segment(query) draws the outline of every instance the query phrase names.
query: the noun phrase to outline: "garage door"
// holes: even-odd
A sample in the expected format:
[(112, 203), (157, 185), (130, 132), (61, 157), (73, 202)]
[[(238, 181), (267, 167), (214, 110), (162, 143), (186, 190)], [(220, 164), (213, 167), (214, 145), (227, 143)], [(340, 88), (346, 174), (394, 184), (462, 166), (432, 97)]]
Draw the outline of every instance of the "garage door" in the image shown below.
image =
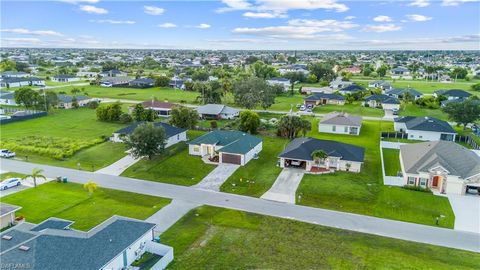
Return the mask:
[(230, 154), (222, 153), (222, 163), (239, 164), (241, 164), (241, 155)]

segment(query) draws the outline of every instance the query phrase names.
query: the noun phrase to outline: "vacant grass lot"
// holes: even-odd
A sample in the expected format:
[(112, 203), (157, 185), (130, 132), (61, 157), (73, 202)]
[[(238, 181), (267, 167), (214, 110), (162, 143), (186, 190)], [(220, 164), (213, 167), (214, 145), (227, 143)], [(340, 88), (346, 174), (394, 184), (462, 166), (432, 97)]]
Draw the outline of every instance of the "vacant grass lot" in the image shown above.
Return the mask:
[(221, 187), (220, 191), (259, 197), (269, 189), (275, 181), (278, 175), (281, 171), (281, 168), (276, 166), (278, 158), (277, 157), (282, 151), (287, 144), (289, 140), (278, 138), (266, 137), (262, 137), (263, 141), (263, 148), (259, 155), (259, 158), (250, 160), (246, 165), (239, 168)]
[(388, 176), (397, 176), (397, 172), (401, 171), (399, 156), (399, 150), (397, 149), (391, 149), (383, 148), (382, 150), (383, 154), (385, 173)]
[(335, 111), (340, 112), (345, 112), (354, 115), (366, 116), (375, 117), (383, 117), (385, 112), (381, 109), (374, 108), (362, 106), (359, 102), (356, 102), (351, 104), (346, 104), (342, 106), (336, 105), (324, 105), (315, 107), (313, 111), (317, 113), (323, 114)]
[(169, 203), (169, 199), (162, 198), (115, 190), (107, 189), (100, 187), (90, 197), (81, 184), (51, 182), (39, 186), (36, 188), (31, 188), (2, 198), (2, 202), (8, 203), (23, 207), (16, 213), (25, 217), (28, 222), (38, 223), (50, 217), (56, 217), (75, 221), (73, 228), (81, 230), (88, 230), (114, 215), (118, 215), (141, 219), (145, 219)]
[[(308, 135), (315, 138), (335, 140), (360, 146), (365, 148), (365, 162), (360, 173), (337, 172), (332, 174), (318, 175), (305, 175), (297, 190), (297, 200), (298, 204), (356, 213), (431, 225), (435, 225), (435, 218), (440, 215), (445, 215), (439, 225), (444, 227), (453, 228), (454, 216), (447, 198), (425, 193), (384, 186), (381, 167), (379, 144), (379, 137), (380, 131), (393, 130), (393, 124), (389, 122), (375, 121), (364, 121), (360, 136), (355, 136), (320, 133), (314, 128)], [(312, 119), (312, 127), (316, 127), (319, 119)]]
[(445, 113), (440, 110), (442, 109), (430, 109), (422, 108), (416, 105), (412, 104), (404, 104), (403, 103), (402, 108), (399, 112), (400, 117), (401, 116), (425, 116), (434, 117), (443, 120), (448, 121), (448, 115)]
[(161, 236), (162, 242), (174, 247), (175, 259), (168, 269), (446, 269), (477, 269), (480, 262), (480, 255), (476, 253), (399, 240), (326, 227), (289, 220), (247, 213), (239, 211), (203, 206), (191, 211)]
[[(123, 176), (148, 180), (173, 184), (189, 186), (196, 184), (200, 181), (214, 169), (215, 165), (205, 164), (199, 156), (188, 155), (188, 144), (181, 142), (168, 148), (165, 153), (150, 160), (144, 159), (137, 162), (121, 174)], [(189, 140), (203, 133), (196, 131), (189, 131), (188, 134)]]

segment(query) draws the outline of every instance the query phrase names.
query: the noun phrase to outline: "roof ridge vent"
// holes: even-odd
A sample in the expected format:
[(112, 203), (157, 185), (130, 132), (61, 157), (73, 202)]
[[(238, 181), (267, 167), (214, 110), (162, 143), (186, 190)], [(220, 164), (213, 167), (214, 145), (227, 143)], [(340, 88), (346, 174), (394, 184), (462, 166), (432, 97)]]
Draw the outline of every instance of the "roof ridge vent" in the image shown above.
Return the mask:
[(6, 234), (2, 236), (2, 239), (5, 240), (9, 241), (10, 240), (14, 237), (10, 235), (6, 235)]
[(22, 251), (26, 251), (25, 252), (29, 250), (30, 248), (30, 247), (25, 245), (21, 245), (18, 249)]

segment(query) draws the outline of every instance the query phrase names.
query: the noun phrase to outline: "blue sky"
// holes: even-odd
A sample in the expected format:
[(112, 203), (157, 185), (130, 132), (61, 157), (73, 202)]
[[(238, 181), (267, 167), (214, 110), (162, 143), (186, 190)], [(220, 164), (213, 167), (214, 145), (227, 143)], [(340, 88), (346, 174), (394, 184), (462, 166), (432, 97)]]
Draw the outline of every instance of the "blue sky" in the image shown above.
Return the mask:
[(423, 0), (395, 1), (281, 0), (166, 1), (117, 1), (83, 0), (39, 1), (1, 1), (1, 26), (0, 39), (2, 47), (61, 47), (203, 49), (351, 49), (480, 49), (480, 2), (476, 0)]

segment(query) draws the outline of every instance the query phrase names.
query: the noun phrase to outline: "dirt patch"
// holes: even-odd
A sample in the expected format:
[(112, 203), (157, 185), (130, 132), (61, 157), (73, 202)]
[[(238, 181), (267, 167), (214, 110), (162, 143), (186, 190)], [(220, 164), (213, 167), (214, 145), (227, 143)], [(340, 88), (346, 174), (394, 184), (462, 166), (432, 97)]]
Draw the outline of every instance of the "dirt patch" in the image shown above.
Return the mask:
[(191, 247), (194, 248), (200, 248), (205, 247), (210, 239), (212, 239), (215, 234), (218, 230), (218, 228), (219, 227), (210, 225), (203, 235), (194, 242)]

